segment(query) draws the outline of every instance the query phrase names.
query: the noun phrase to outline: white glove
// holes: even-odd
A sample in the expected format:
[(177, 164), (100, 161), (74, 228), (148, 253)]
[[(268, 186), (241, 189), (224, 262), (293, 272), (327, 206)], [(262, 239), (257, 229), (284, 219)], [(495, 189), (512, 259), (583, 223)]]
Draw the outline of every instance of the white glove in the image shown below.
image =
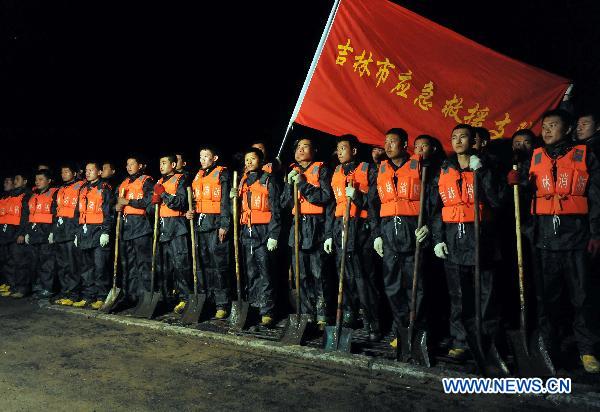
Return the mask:
[(30, 238), (29, 234), (26, 234), (24, 238), (25, 242), (25, 243), (29, 245), (29, 240)]
[(377, 253), (380, 257), (383, 257), (384, 253), (383, 248), (383, 240), (381, 237), (377, 237), (374, 241), (374, 248)]
[(100, 246), (103, 247), (107, 246), (109, 242), (109, 234), (102, 234), (100, 237)]
[(481, 168), (482, 166), (481, 160), (475, 155), (471, 155), (469, 159), (469, 168), (473, 171), (475, 171)]
[(356, 192), (356, 189), (353, 187), (349, 186), (345, 188), (346, 197), (352, 200), (354, 200)]
[(234, 199), (238, 197), (238, 191), (234, 188), (232, 187), (230, 190), (229, 194), (229, 198), (232, 199)]
[(324, 245), (324, 249), (327, 254), (331, 254), (332, 250), (332, 242), (333, 242), (332, 238), (329, 238), (325, 240)]
[(287, 180), (288, 184), (292, 184), (294, 183), (294, 179), (299, 173), (296, 169), (292, 169), (288, 174), (287, 176)]
[(74, 244), (76, 248), (78, 245), (78, 240), (77, 236), (75, 236), (74, 240)]
[(49, 244), (53, 244), (54, 242), (54, 236), (52, 232), (51, 232), (48, 237), (48, 242)]
[(429, 234), (429, 230), (427, 226), (425, 225), (420, 228), (415, 230), (416, 240), (419, 243), (423, 242), (428, 236)]
[(436, 244), (434, 248), (434, 252), (437, 257), (442, 259), (446, 259), (448, 255), (448, 252), (447, 245), (443, 242)]
[(276, 239), (268, 238), (267, 243), (267, 250), (270, 251), (274, 251), (277, 247), (278, 242)]

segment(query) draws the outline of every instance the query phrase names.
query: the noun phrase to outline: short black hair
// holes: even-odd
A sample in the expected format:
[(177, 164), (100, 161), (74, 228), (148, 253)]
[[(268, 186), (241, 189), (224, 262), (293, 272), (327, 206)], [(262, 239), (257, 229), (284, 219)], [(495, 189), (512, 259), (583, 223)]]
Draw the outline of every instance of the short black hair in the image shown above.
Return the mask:
[(295, 152), (301, 140), (307, 140), (309, 141), (314, 152), (318, 151), (317, 150), (314, 137), (306, 136), (296, 139), (293, 143), (293, 148), (294, 152)]
[(559, 117), (564, 124), (568, 127), (572, 127), (574, 123), (574, 121), (573, 117), (568, 111), (561, 109), (553, 109), (555, 110), (550, 110), (544, 113), (542, 117), (542, 122), (544, 121), (543, 120), (549, 117)]
[(337, 137), (336, 141), (336, 145), (342, 142), (348, 142), (351, 148), (356, 149), (360, 148), (359, 147), (359, 142), (358, 138), (354, 135), (350, 134), (345, 134), (338, 137)]
[(518, 136), (526, 136), (533, 142), (535, 142), (536, 138), (536, 136), (531, 129), (522, 129), (518, 130), (512, 135), (511, 140), (512, 141)]
[(392, 134), (399, 136), (399, 137), (403, 144), (406, 144), (408, 141), (408, 133), (402, 128), (390, 128), (385, 134), (385, 135)]
[(249, 153), (253, 153), (257, 156), (260, 161), (260, 162), (264, 162), (264, 154), (260, 149), (252, 147), (248, 147), (244, 152), (244, 156)]
[(111, 161), (110, 161), (107, 160), (102, 162), (102, 167), (106, 164), (108, 164), (112, 170), (116, 170), (116, 164)]
[(139, 153), (133, 153), (129, 155), (128, 155), (126, 159), (126, 160), (131, 159), (133, 159), (138, 163), (146, 165), (147, 164), (146, 161), (145, 157)]
[(487, 141), (488, 143), (491, 139), (490, 133), (489, 133), (488, 129), (487, 129), (483, 127), (474, 127), (475, 131), (476, 134), (479, 135), (479, 136), (482, 141)]
[(94, 164), (98, 170), (102, 170), (102, 168), (103, 164), (105, 163), (97, 160), (88, 160), (85, 165), (83, 170), (85, 171), (85, 167), (90, 164)]
[(40, 169), (42, 170), (38, 170), (35, 172), (35, 176), (42, 175), (48, 179), (48, 180), (52, 180), (53, 179), (51, 174), (49, 170), (47, 169)]
[(177, 163), (177, 159), (176, 154), (172, 153), (168, 153), (161, 155), (159, 159), (166, 158), (168, 159), (170, 163)]
[(214, 156), (220, 156), (219, 150), (214, 146), (209, 144), (204, 144), (200, 146), (199, 151), (200, 152), (206, 150), (210, 151)]
[(473, 144), (475, 143), (476, 131), (474, 127), (468, 124), (464, 123), (460, 123), (455, 126), (452, 130), (452, 132), (453, 132), (460, 129), (464, 129), (468, 131), (471, 138)]
[(268, 146), (266, 140), (260, 139), (256, 139), (251, 142), (250, 145), (251, 146), (258, 144), (262, 144), (266, 149)]
[(60, 169), (66, 168), (70, 170), (71, 172), (76, 173), (78, 172), (78, 170), (75, 164), (67, 162), (64, 162), (60, 164)]
[(589, 109), (585, 108), (586, 109), (581, 110), (577, 118), (578, 119), (582, 117), (592, 117), (593, 121), (597, 123), (599, 120), (600, 122), (600, 116), (597, 110), (593, 109)]
[(12, 174), (13, 180), (18, 176), (20, 176), (25, 180), (29, 181), (29, 174), (23, 170), (19, 170), (15, 171), (13, 175)]

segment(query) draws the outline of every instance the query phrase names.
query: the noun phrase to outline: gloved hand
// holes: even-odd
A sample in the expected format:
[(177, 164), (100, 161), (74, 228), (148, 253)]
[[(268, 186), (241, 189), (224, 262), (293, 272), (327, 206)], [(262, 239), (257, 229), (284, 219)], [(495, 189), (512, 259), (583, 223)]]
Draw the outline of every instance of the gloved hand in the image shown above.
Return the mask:
[(74, 240), (74, 244), (76, 248), (78, 245), (78, 240), (77, 236), (75, 236)]
[(158, 183), (154, 186), (154, 194), (159, 196), (165, 192), (165, 189), (163, 185)]
[(109, 234), (101, 234), (100, 239), (100, 246), (103, 247), (107, 246), (109, 242), (110, 236), (109, 238)]
[(154, 205), (160, 204), (162, 203), (162, 199), (161, 199), (160, 195), (156, 194), (153, 194), (151, 201)]
[(53, 244), (54, 242), (54, 236), (52, 232), (51, 232), (48, 237), (48, 242), (49, 244)]
[(232, 187), (230, 190), (229, 194), (229, 198), (232, 199), (234, 199), (238, 197), (238, 190)]
[(416, 240), (419, 243), (423, 242), (428, 236), (429, 234), (429, 230), (427, 226), (425, 225), (420, 228), (415, 230)]
[(383, 240), (381, 237), (377, 237), (374, 241), (374, 248), (377, 253), (380, 257), (383, 257), (384, 253), (383, 246)]
[(25, 242), (25, 244), (29, 245), (29, 242), (30, 238), (29, 234), (26, 234), (24, 238)]
[(327, 254), (331, 254), (332, 250), (332, 245), (333, 241), (332, 238), (329, 238), (325, 240), (324, 245), (324, 249)]
[(597, 256), (600, 251), (600, 239), (590, 239), (588, 243), (587, 250), (592, 256), (593, 258)]
[(274, 251), (277, 247), (278, 242), (276, 239), (268, 238), (267, 243), (267, 250), (271, 252), (272, 251)]
[(354, 200), (356, 194), (356, 190), (354, 187), (350, 186), (349, 186), (345, 188), (346, 196), (346, 197), (352, 200)]
[(515, 186), (519, 184), (519, 175), (517, 170), (510, 170), (507, 176), (507, 183), (512, 186)]
[(475, 155), (471, 155), (469, 159), (469, 168), (473, 171), (475, 171), (481, 168), (483, 166), (479, 157)]
[(442, 259), (446, 259), (448, 255), (448, 252), (447, 245), (443, 242), (436, 244), (434, 248), (434, 252), (437, 257)]
[(293, 169), (288, 173), (287, 178), (287, 183), (289, 184), (293, 184), (294, 182), (294, 178), (300, 173), (295, 169)]

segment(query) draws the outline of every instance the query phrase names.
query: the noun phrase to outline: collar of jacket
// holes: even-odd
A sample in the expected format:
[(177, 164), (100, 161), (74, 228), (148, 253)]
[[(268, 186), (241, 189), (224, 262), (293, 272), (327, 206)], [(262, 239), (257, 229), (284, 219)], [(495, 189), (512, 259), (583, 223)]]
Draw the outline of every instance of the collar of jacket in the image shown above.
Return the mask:
[(566, 138), (556, 143), (544, 146), (544, 149), (551, 158), (555, 159), (566, 154), (576, 143)]
[(398, 170), (399, 168), (403, 166), (410, 157), (410, 155), (406, 152), (404, 152), (401, 159), (400, 165), (397, 166), (391, 159), (387, 159), (389, 164), (390, 164), (394, 171)]
[(215, 163), (214, 164), (205, 169), (200, 169), (203, 170), (205, 172), (204, 175), (205, 176), (207, 176), (212, 173), (212, 172), (218, 165), (219, 164)]
[(353, 161), (347, 162), (348, 163), (342, 165), (342, 168), (345, 174), (348, 175), (348, 174), (356, 169), (358, 165), (358, 162), (355, 160), (351, 160)]
[(140, 171), (134, 174), (135, 175), (130, 175), (129, 178), (129, 182), (132, 183), (140, 177), (143, 173), (144, 172)]

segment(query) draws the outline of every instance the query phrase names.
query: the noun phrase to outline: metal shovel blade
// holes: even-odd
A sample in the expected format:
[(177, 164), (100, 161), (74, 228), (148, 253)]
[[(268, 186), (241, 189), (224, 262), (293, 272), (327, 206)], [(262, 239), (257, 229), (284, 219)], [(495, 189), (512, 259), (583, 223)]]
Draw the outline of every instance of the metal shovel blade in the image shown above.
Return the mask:
[(556, 372), (541, 336), (537, 330), (533, 331), (528, 340), (525, 332), (520, 330), (507, 331), (508, 341), (514, 357), (517, 375), (521, 377), (545, 377), (554, 376)]
[(288, 319), (288, 322), (281, 340), (282, 343), (292, 345), (301, 345), (304, 337), (308, 322), (309, 322), (310, 316), (305, 314), (301, 315), (295, 314), (291, 314)]
[(415, 330), (412, 334), (412, 339), (410, 339), (409, 328), (399, 328), (398, 332), (399, 334), (398, 338), (400, 342), (398, 348), (397, 359), (403, 362), (407, 362), (411, 361), (422, 366), (431, 367), (427, 344), (427, 332), (419, 329)]
[(134, 317), (144, 318), (151, 319), (154, 315), (159, 301), (161, 296), (162, 295), (158, 292), (153, 293), (149, 292), (144, 292), (142, 298), (136, 307), (133, 314)]
[(101, 308), (100, 309), (102, 312), (109, 313), (114, 309), (123, 298), (123, 294), (122, 289), (113, 286), (109, 292)]
[(246, 323), (248, 314), (249, 306), (248, 302), (238, 300), (233, 302), (232, 303), (230, 318), (230, 327), (235, 330), (242, 330)]
[(350, 353), (352, 340), (353, 329), (344, 327), (338, 328), (335, 326), (325, 326), (325, 333), (323, 338), (324, 342), (324, 350), (329, 351), (338, 351)]
[(181, 323), (187, 325), (193, 324), (197, 324), (202, 313), (206, 299), (206, 294), (197, 294), (195, 295), (191, 295), (182, 315), (181, 319)]
[(492, 341), (486, 344), (482, 343), (482, 346), (479, 345), (475, 336), (470, 336), (473, 334), (467, 334), (467, 342), (471, 353), (480, 373), (486, 377), (494, 378), (507, 377), (511, 375), (505, 363), (500, 356), (495, 343)]

